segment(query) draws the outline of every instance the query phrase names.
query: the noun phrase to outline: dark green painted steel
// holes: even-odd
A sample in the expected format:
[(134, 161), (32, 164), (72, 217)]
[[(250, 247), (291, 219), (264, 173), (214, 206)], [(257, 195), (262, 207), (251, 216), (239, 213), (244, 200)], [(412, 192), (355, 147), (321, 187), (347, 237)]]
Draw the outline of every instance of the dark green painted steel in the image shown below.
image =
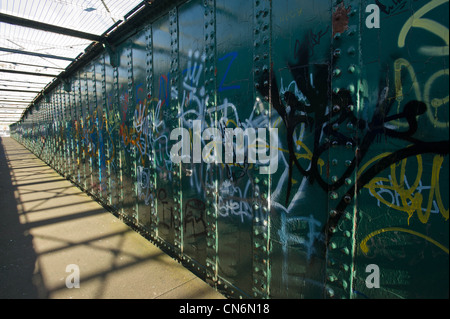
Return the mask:
[[(448, 89), (448, 0), (399, 1), (385, 0), (276, 0), (193, 0), (166, 6), (150, 20), (78, 70), (31, 109), (19, 123), (11, 126), (11, 134), (50, 165), (95, 198), (230, 298), (448, 298), (449, 248), (448, 207), (448, 138), (449, 134)], [(261, 174), (259, 165), (248, 162), (231, 164), (173, 163), (169, 152), (177, 141), (169, 139), (175, 128), (185, 128), (193, 135), (195, 120), (199, 120), (203, 128), (278, 128), (278, 169), (270, 174)]]

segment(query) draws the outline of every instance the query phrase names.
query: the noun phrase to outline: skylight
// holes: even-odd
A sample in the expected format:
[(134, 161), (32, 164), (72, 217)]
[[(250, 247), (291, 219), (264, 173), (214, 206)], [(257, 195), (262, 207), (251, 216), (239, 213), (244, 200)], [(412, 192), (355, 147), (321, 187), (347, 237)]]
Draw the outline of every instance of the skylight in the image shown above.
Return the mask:
[(107, 30), (123, 19), (126, 14), (144, 1), (140, 0), (0, 0), (0, 127), (4, 127), (19, 120), (25, 108), (32, 102), (36, 95), (58, 76), (69, 65), (94, 41), (99, 41)]

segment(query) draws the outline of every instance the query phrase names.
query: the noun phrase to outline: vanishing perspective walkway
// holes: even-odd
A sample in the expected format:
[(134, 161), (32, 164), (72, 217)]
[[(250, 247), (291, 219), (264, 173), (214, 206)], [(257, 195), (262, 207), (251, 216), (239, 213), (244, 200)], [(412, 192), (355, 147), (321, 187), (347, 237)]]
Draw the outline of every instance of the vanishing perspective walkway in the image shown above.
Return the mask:
[[(224, 299), (222, 295), (161, 250), (129, 227), (79, 189), (61, 176), (12, 138), (0, 138), (0, 298), (28, 298), (65, 299), (69, 298), (110, 299), (184, 299)], [(80, 288), (68, 288), (65, 281), (76, 275), (79, 269)], [(68, 282), (75, 283), (75, 279)]]

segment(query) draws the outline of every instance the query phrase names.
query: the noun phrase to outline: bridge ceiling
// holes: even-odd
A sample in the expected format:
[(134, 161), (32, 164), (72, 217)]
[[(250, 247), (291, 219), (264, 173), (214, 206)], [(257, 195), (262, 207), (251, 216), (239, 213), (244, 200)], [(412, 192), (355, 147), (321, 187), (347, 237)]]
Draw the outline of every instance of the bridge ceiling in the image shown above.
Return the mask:
[(125, 22), (130, 14), (137, 11), (152, 1), (132, 0), (0, 0), (0, 129), (4, 128), (20, 119), (25, 109), (31, 104), (38, 94), (63, 73), (66, 68), (82, 56), (86, 49), (94, 43), (103, 41), (107, 38), (109, 31)]

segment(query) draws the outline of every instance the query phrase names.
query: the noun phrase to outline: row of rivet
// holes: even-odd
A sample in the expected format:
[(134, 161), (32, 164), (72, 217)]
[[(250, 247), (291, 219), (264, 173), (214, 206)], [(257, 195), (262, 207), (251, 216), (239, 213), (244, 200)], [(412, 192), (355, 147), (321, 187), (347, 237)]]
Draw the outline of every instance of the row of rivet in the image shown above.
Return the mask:
[[(175, 253), (181, 260), (183, 255), (183, 227), (182, 200), (181, 177), (181, 165), (178, 163), (172, 163), (173, 184), (172, 182), (174, 200), (173, 207), (174, 237)], [(169, 11), (169, 28), (171, 47), (170, 83), (172, 88), (173, 87), (179, 88), (179, 42), (178, 36), (179, 32), (178, 27), (178, 8), (175, 7)], [(171, 93), (170, 98), (170, 117), (171, 119), (169, 124), (174, 128), (179, 126), (178, 111), (179, 111), (178, 96), (174, 96), (172, 91)]]
[[(118, 155), (115, 160), (117, 169), (115, 178), (116, 186), (114, 189), (114, 194), (110, 196), (112, 197), (112, 202), (116, 211), (121, 214), (123, 207), (122, 203), (123, 193), (122, 163), (121, 152), (119, 147), (116, 147), (116, 154)], [(120, 101), (119, 78), (119, 65), (113, 65), (113, 89), (114, 95), (113, 106), (113, 110), (111, 116), (111, 120), (114, 122), (120, 122), (120, 117), (119, 113)], [(109, 58), (112, 59), (112, 57)]]
[[(131, 164), (129, 168), (130, 170), (130, 176), (132, 183), (133, 189), (127, 190), (131, 192), (133, 205), (131, 209), (131, 215), (127, 214), (131, 222), (136, 226), (138, 222), (138, 197), (137, 168), (138, 154), (137, 147), (131, 144), (130, 154)], [(132, 113), (135, 108), (136, 98), (134, 92), (134, 85), (133, 62), (133, 45), (131, 41), (128, 43), (126, 56), (127, 58), (127, 89), (128, 97), (127, 114), (127, 119), (131, 119), (134, 114)], [(127, 198), (129, 195), (127, 193)]]
[(72, 105), (71, 96), (72, 89), (72, 85), (70, 82), (70, 88), (65, 95), (66, 113), (66, 117), (67, 129), (70, 130), (71, 137), (69, 141), (68, 142), (68, 154), (69, 152), (70, 156), (69, 168), (68, 173), (71, 179), (73, 179), (73, 175), (75, 171), (74, 162), (74, 155), (73, 134), (73, 127), (72, 123), (73, 123), (72, 109), (70, 106)]
[[(328, 298), (347, 298), (351, 297), (352, 260), (353, 256), (353, 221), (354, 217), (350, 206), (354, 198), (346, 193), (356, 180), (352, 175), (344, 179), (343, 185), (329, 193), (329, 199), (330, 207), (336, 207), (341, 200), (348, 205), (348, 210), (342, 212), (332, 208), (328, 217), (333, 220), (340, 215), (339, 225), (332, 224), (328, 230), (329, 237), (327, 258), (326, 293)], [(356, 53), (357, 39), (355, 39), (355, 29), (359, 23), (356, 9), (359, 5), (350, 0), (345, 3), (340, 0), (336, 0), (333, 11), (339, 10), (348, 14), (349, 21), (347, 30), (342, 33), (336, 33), (333, 38), (333, 50), (334, 68), (332, 72), (332, 90), (336, 94), (345, 89), (350, 95), (352, 100), (348, 106), (333, 105), (332, 110), (332, 116), (337, 116), (340, 112), (345, 111), (350, 113), (354, 112), (354, 105), (357, 101), (357, 91), (356, 93), (358, 55)], [(353, 165), (353, 157), (358, 148), (353, 141), (347, 141), (344, 146), (349, 151), (343, 152), (340, 148), (341, 144), (336, 141), (330, 141), (329, 155), (331, 162), (329, 173), (332, 184), (337, 182), (342, 171)], [(350, 133), (354, 142), (356, 140), (354, 124), (350, 122), (339, 125), (335, 125), (331, 128), (335, 132), (344, 129), (345, 133)], [(341, 159), (342, 154), (352, 153), (351, 158)]]
[[(206, 252), (206, 280), (210, 285), (215, 287), (219, 286), (218, 267), (218, 260), (217, 256), (218, 250), (218, 238), (217, 234), (218, 230), (218, 217), (216, 208), (217, 198), (218, 195), (214, 185), (206, 184), (207, 189), (205, 193), (206, 205), (206, 239), (207, 243)], [(216, 27), (215, 23), (216, 15), (216, 5), (215, 0), (203, 0), (204, 12), (204, 22), (205, 52), (206, 56), (204, 73), (205, 81), (205, 88), (206, 94), (212, 97), (216, 96), (216, 80), (214, 72), (216, 61), (216, 56), (215, 52), (216, 48), (216, 37), (215, 39)], [(210, 168), (209, 173), (216, 178), (217, 174), (217, 168), (214, 164), (210, 164)], [(214, 102), (210, 99), (208, 107), (212, 107)]]
[[(147, 100), (148, 109), (150, 113), (151, 100), (153, 89), (153, 46), (152, 25), (149, 25), (146, 29), (145, 33), (146, 47), (146, 78)], [(150, 236), (155, 239), (158, 235), (158, 228), (159, 220), (157, 212), (157, 207), (156, 196), (152, 196), (150, 203)], [(153, 185), (156, 190), (157, 183), (156, 164), (155, 160), (156, 156), (155, 150), (152, 146), (150, 153), (151, 152), (150, 170), (153, 181)], [(152, 130), (154, 130), (154, 126), (152, 125)]]
[[(53, 153), (57, 153), (58, 151), (58, 134), (57, 136), (58, 128), (58, 120), (57, 105), (56, 101), (57, 95), (52, 93), (51, 98), (52, 111), (54, 115), (53, 118), (53, 143)], [(57, 168), (58, 161), (58, 157), (53, 161), (52, 166), (53, 168)]]
[(64, 131), (63, 134), (63, 139), (64, 167), (64, 176), (68, 176), (70, 174), (71, 162), (70, 149), (69, 144), (69, 140), (66, 138), (68, 129), (69, 129), (69, 118), (68, 111), (69, 107), (67, 105), (66, 96), (67, 92), (63, 89), (63, 85), (61, 85), (61, 102), (63, 114), (62, 119), (63, 127)]
[[(270, 243), (269, 206), (268, 202), (269, 182), (269, 174), (258, 179), (259, 172), (259, 168), (255, 166), (253, 173), (255, 177), (253, 181), (253, 220), (252, 225), (253, 231), (252, 235), (253, 243), (252, 251), (253, 251), (252, 261), (253, 265), (253, 297), (258, 299), (270, 297), (270, 265), (269, 261)], [(264, 76), (269, 79), (268, 75), (270, 62), (270, 44), (271, 0), (254, 0), (254, 7), (253, 34), (253, 56), (255, 99), (259, 99), (258, 94), (258, 89), (260, 84), (260, 77)], [(268, 103), (268, 98), (266, 95), (263, 102), (264, 108), (261, 113), (270, 121), (270, 107)], [(270, 86), (269, 80), (265, 80), (261, 85)]]
[[(106, 72), (106, 66), (105, 68), (106, 58), (105, 54), (102, 54), (101, 59), (101, 81), (102, 103), (102, 113), (101, 115), (103, 119), (103, 132), (106, 133), (108, 125), (110, 124), (108, 116), (109, 112), (107, 102)], [(112, 186), (111, 181), (111, 167), (108, 163), (106, 166), (106, 171), (104, 177), (106, 180), (108, 185), (108, 189), (104, 191), (107, 193), (103, 197), (106, 202), (106, 204), (110, 205), (112, 204), (111, 199), (111, 190)], [(105, 156), (107, 158), (111, 158), (110, 149), (110, 143), (109, 139), (104, 137), (103, 139)]]
[[(91, 76), (92, 84), (92, 101), (90, 101), (90, 105), (91, 104), (93, 108), (91, 112), (92, 120), (92, 126), (96, 128), (97, 132), (97, 140), (98, 138), (98, 133), (99, 135), (98, 128), (99, 130), (98, 120), (98, 116), (99, 116), (98, 112), (97, 89), (96, 83), (97, 81), (96, 76), (96, 71), (95, 62), (92, 66), (92, 78)], [(91, 164), (92, 169), (96, 168), (96, 174), (100, 174), (98, 164), (98, 160), (94, 159), (93, 157)], [(94, 187), (93, 191), (92, 189), (92, 194), (97, 197), (100, 197), (99, 189), (98, 187)], [(92, 183), (95, 184), (95, 182)]]
[[(89, 115), (89, 98), (88, 91), (89, 93), (88, 80), (88, 72), (84, 69), (83, 76), (83, 85), (84, 85), (83, 89), (84, 95), (83, 99), (84, 103), (84, 112), (85, 125), (87, 128), (91, 127), (91, 119)], [(83, 187), (89, 194), (91, 185), (90, 181), (91, 173), (91, 165), (88, 165), (90, 160), (88, 154), (87, 150), (89, 145), (84, 144), (83, 160), (84, 158), (83, 165)], [(85, 167), (88, 166), (88, 168)]]
[(55, 99), (56, 100), (55, 107), (57, 111), (56, 117), (57, 125), (56, 137), (57, 143), (57, 150), (58, 154), (56, 160), (57, 171), (62, 172), (64, 169), (64, 161), (65, 163), (64, 154), (64, 140), (61, 135), (63, 130), (63, 109), (62, 105), (61, 96), (60, 86), (59, 84), (57, 91), (60, 94), (56, 94)]

